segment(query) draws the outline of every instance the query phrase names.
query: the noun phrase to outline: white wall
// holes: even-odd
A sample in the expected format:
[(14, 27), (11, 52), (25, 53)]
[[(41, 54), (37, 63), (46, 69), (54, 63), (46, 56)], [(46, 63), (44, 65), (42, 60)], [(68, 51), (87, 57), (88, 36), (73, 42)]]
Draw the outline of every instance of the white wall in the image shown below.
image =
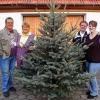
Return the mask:
[(93, 20), (97, 21), (98, 25), (97, 26), (97, 31), (99, 31), (100, 33), (100, 13), (92, 12), (88, 12), (86, 15), (86, 21), (88, 22), (92, 20)]
[[(99, 31), (100, 33), (100, 12), (68, 12), (69, 14), (73, 13), (71, 14), (77, 14), (75, 15), (79, 14), (77, 15), (81, 14), (85, 15), (85, 20), (88, 22), (92, 20), (93, 20), (97, 21), (98, 25), (97, 26), (97, 31)], [(88, 29), (87, 30), (88, 32)]]
[(21, 14), (19, 13), (0, 13), (0, 30), (5, 27), (5, 19), (8, 17), (12, 17), (14, 20), (14, 29), (15, 29), (19, 32), (21, 32), (22, 18)]
[[(14, 28), (17, 29), (18, 32), (21, 32), (21, 26), (23, 21), (22, 16), (23, 12), (21, 13), (22, 12), (18, 13), (0, 13), (0, 31), (3, 27), (4, 29), (5, 23), (5, 19), (8, 17), (12, 17), (14, 20)], [(94, 20), (98, 22), (97, 31), (100, 31), (100, 13), (98, 12), (68, 12), (69, 14), (73, 14), (71, 13), (76, 14), (85, 14), (85, 20), (88, 22), (92, 20)], [(26, 12), (27, 15), (29, 13), (27, 12)], [(34, 14), (37, 14), (35, 13), (31, 12)], [(29, 15), (31, 13), (30, 11)], [(25, 14), (25, 12), (23, 13)]]

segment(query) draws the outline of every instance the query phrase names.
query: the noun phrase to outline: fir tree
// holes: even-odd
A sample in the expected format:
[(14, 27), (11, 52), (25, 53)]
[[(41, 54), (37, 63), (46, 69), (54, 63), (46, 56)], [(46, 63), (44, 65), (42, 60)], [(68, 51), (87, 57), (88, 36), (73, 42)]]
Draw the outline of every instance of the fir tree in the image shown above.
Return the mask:
[(56, 9), (58, 9), (54, 2), (49, 5), (50, 11), (50, 13), (45, 16), (43, 16), (42, 14), (41, 19), (43, 22), (41, 25), (41, 29), (40, 30), (41, 36), (36, 38), (38, 39), (35, 41), (35, 45), (36, 47), (30, 53), (29, 52), (25, 58), (25, 63), (20, 71), (19, 77), (20, 75), (21, 79), (21, 80), (25, 81), (25, 82), (27, 86), (31, 86), (30, 89), (40, 90), (40, 92), (47, 94), (48, 98), (59, 97), (68, 96), (72, 94), (78, 87), (82, 87), (89, 78), (89, 75), (86, 73), (82, 73), (81, 69), (83, 61), (81, 60), (84, 58), (85, 54), (85, 46), (83, 49), (82, 45), (76, 44), (75, 45), (72, 41), (72, 37), (73, 39), (72, 33), (74, 33), (76, 29), (73, 26), (70, 32), (66, 32), (64, 31), (65, 27), (64, 25), (66, 15), (63, 13), (55, 13)]

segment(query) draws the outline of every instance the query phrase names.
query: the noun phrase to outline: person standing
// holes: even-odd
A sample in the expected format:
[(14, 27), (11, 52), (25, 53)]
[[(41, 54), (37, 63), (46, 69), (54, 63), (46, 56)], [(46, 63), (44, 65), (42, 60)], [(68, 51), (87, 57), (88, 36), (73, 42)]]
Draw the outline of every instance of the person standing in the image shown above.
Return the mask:
[(13, 82), (13, 74), (15, 66), (16, 58), (16, 50), (17, 50), (16, 48), (18, 33), (17, 31), (13, 29), (13, 26), (14, 22), (13, 18), (9, 17), (8, 16), (5, 20), (5, 26), (0, 32), (0, 41), (1, 39), (0, 43), (1, 47), (0, 45), (0, 53), (1, 51), (0, 58), (0, 64), (2, 76), (2, 91), (4, 96), (7, 97), (9, 96), (9, 92), (12, 91), (16, 91), (15, 87), (12, 85), (14, 85)]
[(76, 33), (74, 39), (73, 37), (73, 42), (78, 43), (79, 43), (79, 44), (84, 42), (86, 38), (86, 37), (88, 34), (86, 30), (88, 26), (88, 23), (85, 21), (81, 21), (80, 24), (80, 31)]
[[(87, 70), (89, 73), (93, 73), (96, 74), (100, 69), (100, 34), (96, 31), (97, 23), (97, 22), (93, 20), (89, 22), (89, 28), (90, 34), (87, 36), (85, 45), (88, 45), (89, 47), (87, 50), (86, 55), (86, 59), (87, 61), (86, 66)], [(87, 93), (88, 96), (86, 97), (89, 99), (93, 99), (93, 98), (98, 96), (98, 85), (97, 81), (96, 76), (92, 78), (89, 83), (89, 91)]]
[[(85, 21), (81, 21), (80, 24), (80, 31), (76, 33), (74, 39), (73, 37), (73, 42), (77, 44), (82, 44), (82, 46), (85, 42), (86, 38), (88, 34), (86, 30), (88, 26), (88, 23)], [(82, 71), (82, 72), (86, 72), (86, 62), (83, 62), (82, 69), (81, 67)], [(82, 59), (85, 61), (85, 58)]]
[(21, 68), (21, 65), (23, 65), (23, 59), (26, 54), (27, 56), (28, 51), (30, 51), (35, 47), (33, 41), (34, 43), (34, 40), (35, 34), (31, 32), (30, 31), (30, 25), (28, 23), (24, 22), (22, 26), (22, 34), (19, 35), (18, 39), (17, 52), (17, 68)]

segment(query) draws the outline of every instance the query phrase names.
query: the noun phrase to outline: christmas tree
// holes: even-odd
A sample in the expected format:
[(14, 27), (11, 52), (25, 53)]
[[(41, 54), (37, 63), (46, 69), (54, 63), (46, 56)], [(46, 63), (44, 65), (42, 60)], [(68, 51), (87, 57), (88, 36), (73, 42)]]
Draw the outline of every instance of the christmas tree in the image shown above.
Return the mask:
[(84, 86), (85, 82), (89, 79), (89, 75), (86, 73), (82, 73), (82, 68), (83, 60), (82, 60), (85, 56), (85, 49), (87, 49), (80, 44), (76, 44), (72, 42), (73, 37), (72, 34), (76, 32), (74, 27), (71, 28), (70, 32), (68, 32), (64, 31), (65, 27), (65, 20), (66, 14), (62, 13), (55, 13), (55, 12), (58, 8), (58, 6), (54, 3), (50, 3), (50, 5), (48, 5), (50, 9), (50, 13), (40, 17), (43, 23), (42, 22), (40, 31), (41, 35), (40, 37), (37, 37), (37, 39), (35, 42), (35, 47), (30, 53), (29, 52), (25, 58), (25, 62), (22, 68), (19, 72), (20, 73), (19, 76), (21, 80), (25, 81), (26, 84), (30, 89), (39, 90), (41, 94), (42, 92), (46, 94), (50, 100), (50, 98), (59, 97), (70, 96), (76, 89), (76, 88)]

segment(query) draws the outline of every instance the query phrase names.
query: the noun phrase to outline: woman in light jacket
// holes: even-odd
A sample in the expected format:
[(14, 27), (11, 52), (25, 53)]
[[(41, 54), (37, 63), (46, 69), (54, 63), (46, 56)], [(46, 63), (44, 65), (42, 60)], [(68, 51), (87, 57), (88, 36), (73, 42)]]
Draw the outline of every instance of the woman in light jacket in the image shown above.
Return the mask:
[(22, 34), (20, 34), (18, 38), (17, 51), (17, 68), (21, 68), (20, 67), (23, 63), (23, 59), (26, 54), (27, 54), (28, 50), (32, 49), (33, 47), (34, 49), (33, 43), (35, 35), (35, 34), (30, 32), (30, 25), (27, 23), (23, 23), (22, 28)]

